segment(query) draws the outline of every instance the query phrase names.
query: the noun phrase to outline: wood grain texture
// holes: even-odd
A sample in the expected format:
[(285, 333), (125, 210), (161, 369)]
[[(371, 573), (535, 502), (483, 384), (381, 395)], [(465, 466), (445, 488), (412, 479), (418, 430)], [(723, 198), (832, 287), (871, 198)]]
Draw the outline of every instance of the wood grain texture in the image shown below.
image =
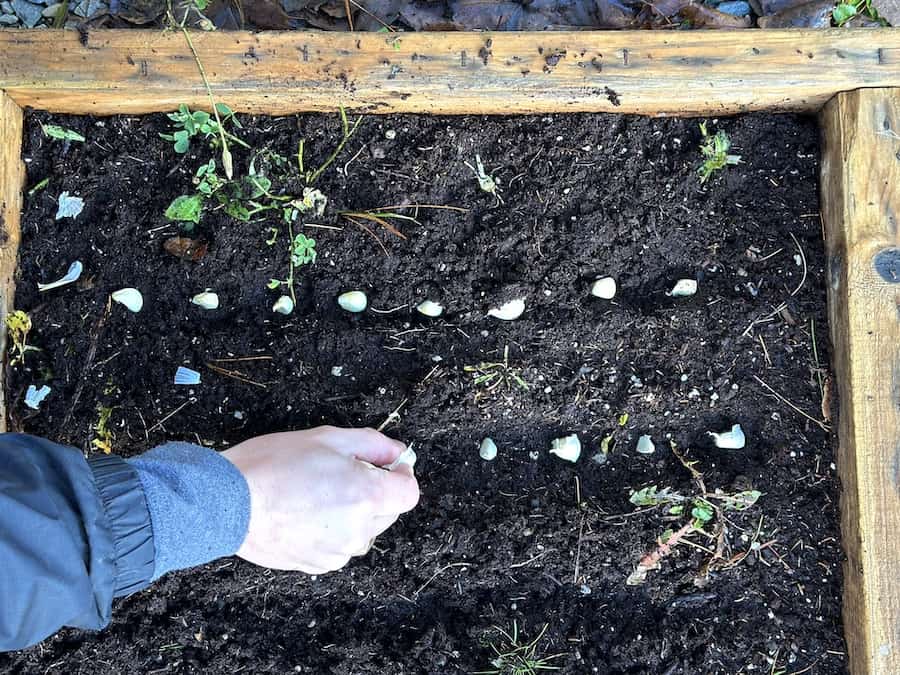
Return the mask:
[(24, 165), (21, 159), (21, 148), (23, 137), (23, 111), (0, 90), (0, 432), (5, 432), (7, 428), (5, 375), (7, 331), (6, 326), (6, 316), (13, 307), (18, 248), (20, 236), (19, 224), (22, 207), (22, 189), (24, 177)]
[(840, 392), (839, 467), (843, 490), (841, 501), (843, 547), (846, 554), (843, 609), (851, 672), (857, 675), (895, 675), (900, 672), (900, 403), (900, 159), (900, 89), (873, 89), (840, 94), (826, 105), (821, 116), (825, 142), (822, 167), (821, 195), (829, 264), (829, 310), (835, 369)]
[[(649, 31), (506, 33), (432, 33), (236, 32), (194, 33), (194, 41), (218, 99), (240, 111), (271, 114), (334, 110), (339, 106), (376, 113), (532, 113), (598, 111), (660, 115), (714, 115), (756, 110), (817, 111), (835, 93), (861, 87), (900, 87), (900, 29), (838, 29), (803, 31)], [(83, 114), (142, 113), (174, 109), (182, 101), (193, 107), (207, 106), (197, 69), (182, 35), (175, 31), (96, 30), (80, 41), (77, 31), (0, 30), (0, 85), (20, 106)]]

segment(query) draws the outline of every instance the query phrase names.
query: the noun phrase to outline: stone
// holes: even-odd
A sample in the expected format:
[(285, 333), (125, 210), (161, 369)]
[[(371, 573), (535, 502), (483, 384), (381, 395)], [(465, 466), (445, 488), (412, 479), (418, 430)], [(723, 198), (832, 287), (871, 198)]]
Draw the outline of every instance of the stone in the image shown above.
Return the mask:
[(749, 3), (743, 0), (731, 0), (733, 1), (723, 2), (717, 6), (718, 11), (734, 16), (747, 16), (750, 12), (750, 7)]
[(0, 15), (0, 25), (7, 26), (14, 26), (19, 24), (19, 20), (17, 16), (8, 14)]
[(61, 7), (63, 7), (63, 3), (55, 3), (48, 6), (43, 10), (42, 15), (46, 18), (55, 18)]
[(25, 26), (32, 29), (42, 18), (42, 7), (31, 3), (26, 0), (12, 0), (12, 5), (15, 12)]
[(0, 4), (0, 13), (5, 14), (15, 14), (11, 3), (6, 0), (3, 0)]
[(72, 11), (77, 15), (86, 18), (93, 16), (98, 13), (108, 10), (108, 5), (101, 0), (81, 0), (81, 2), (76, 3)]

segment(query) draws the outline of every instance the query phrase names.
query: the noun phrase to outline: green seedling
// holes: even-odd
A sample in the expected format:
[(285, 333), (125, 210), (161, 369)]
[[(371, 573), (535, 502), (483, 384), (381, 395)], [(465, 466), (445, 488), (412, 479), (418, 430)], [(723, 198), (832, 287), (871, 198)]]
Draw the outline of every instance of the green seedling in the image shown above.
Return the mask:
[(30, 316), (22, 310), (16, 310), (7, 315), (6, 320), (6, 324), (11, 342), (12, 340), (13, 354), (9, 362), (11, 367), (24, 362), (25, 354), (30, 351), (40, 351), (38, 348), (27, 345), (27, 337), (32, 328), (32, 322)]
[(75, 131), (56, 125), (41, 123), (41, 127), (44, 134), (48, 137), (61, 140), (80, 142), (85, 142), (85, 137)]
[(715, 135), (709, 135), (705, 121), (699, 125), (703, 139), (700, 146), (700, 151), (705, 160), (699, 169), (700, 183), (704, 184), (712, 175), (730, 165), (738, 165), (741, 161), (741, 156), (727, 153), (731, 146), (730, 138), (723, 130), (719, 130)]
[(290, 259), (288, 267), (288, 276), (285, 280), (271, 279), (266, 286), (272, 290), (276, 289), (282, 286), (287, 286), (293, 303), (296, 304), (296, 300), (294, 284), (295, 269), (315, 262), (317, 256), (315, 240), (300, 233), (294, 235), (291, 227), (289, 224), (290, 240)]
[(95, 433), (91, 443), (91, 447), (106, 454), (111, 454), (113, 450), (114, 435), (109, 426), (111, 416), (113, 411), (113, 407), (98, 406), (97, 410), (98, 416), (97, 421), (93, 427)]
[(278, 238), (280, 232), (278, 228), (274, 227), (268, 228), (269, 236), (265, 241), (266, 246), (271, 246), (275, 244)]
[(477, 179), (481, 190), (490, 194), (495, 198), (497, 207), (504, 202), (500, 194), (502, 191), (499, 186), (499, 182), (491, 175), (487, 174), (479, 154), (475, 154), (476, 165), (473, 166), (467, 162), (463, 162), (474, 173)]
[(545, 624), (541, 631), (535, 639), (527, 643), (521, 642), (517, 622), (514, 620), (511, 634), (500, 628), (495, 629), (500, 635), (499, 641), (488, 643), (496, 656), (490, 662), (492, 669), (477, 672), (473, 675), (536, 675), (542, 672), (560, 670), (559, 666), (551, 665), (554, 660), (561, 658), (564, 654), (556, 654), (548, 656), (541, 656), (538, 652), (538, 644), (545, 634), (548, 626)]
[(312, 185), (336, 159), (340, 154), (363, 120), (361, 115), (351, 127), (345, 110), (342, 105), (339, 110), (342, 128), (342, 137), (335, 149), (322, 165), (314, 170), (306, 170), (304, 164), (305, 139), (300, 139), (297, 152), (297, 162), (300, 175), (304, 178), (306, 185)]
[(525, 390), (529, 389), (528, 383), (522, 378), (517, 369), (509, 366), (509, 348), (507, 344), (504, 349), (504, 357), (502, 362), (482, 362), (476, 365), (465, 365), (463, 371), (474, 374), (473, 384), (477, 386), (484, 385), (488, 393), (503, 385), (509, 387), (511, 383)]
[(225, 125), (229, 123), (236, 128), (242, 128), (233, 111), (223, 103), (215, 103), (216, 116), (204, 111), (191, 111), (186, 104), (180, 105), (177, 111), (167, 115), (173, 123), (174, 130), (170, 133), (159, 133), (160, 137), (173, 143), (173, 149), (176, 153), (183, 154), (189, 150), (191, 140), (195, 137), (201, 137), (209, 141), (211, 147), (221, 147), (223, 143), (223, 137), (245, 147), (249, 147), (246, 143), (225, 129)]
[[(690, 519), (677, 530), (666, 529), (657, 540), (657, 547), (643, 557), (626, 581), (627, 585), (639, 585), (644, 583), (650, 571), (658, 569), (662, 558), (670, 554), (673, 548), (696, 532), (718, 542), (724, 542), (727, 521), (724, 512), (746, 510), (755, 505), (761, 496), (761, 492), (753, 489), (730, 493), (718, 489), (712, 492), (707, 490), (703, 476), (696, 467), (697, 461), (687, 461), (674, 444), (670, 443), (673, 453), (692, 476), (696, 491), (690, 495), (682, 495), (667, 487), (660, 489), (653, 485), (632, 492), (629, 501), (639, 507), (662, 507), (666, 509), (666, 519), (683, 518), (688, 506)], [(721, 558), (721, 544), (703, 567), (702, 575), (707, 572), (712, 564)], [(706, 532), (709, 526), (715, 527), (713, 532)]]
[(28, 197), (32, 197), (36, 194), (44, 189), (48, 186), (50, 182), (50, 178), (46, 177), (33, 186), (27, 193)]

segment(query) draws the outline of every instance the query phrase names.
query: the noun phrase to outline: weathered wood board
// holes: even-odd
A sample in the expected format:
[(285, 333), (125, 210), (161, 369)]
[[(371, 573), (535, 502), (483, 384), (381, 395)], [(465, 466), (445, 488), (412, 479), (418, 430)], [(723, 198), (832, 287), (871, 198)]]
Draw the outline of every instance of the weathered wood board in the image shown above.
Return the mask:
[(14, 276), (17, 263), (20, 218), (22, 207), (22, 188), (24, 177), (24, 165), (21, 159), (21, 149), (23, 137), (23, 111), (0, 90), (0, 432), (5, 432), (7, 427), (5, 378), (2, 373), (6, 362), (6, 344), (7, 340), (6, 319), (8, 312), (12, 310), (15, 286)]
[[(195, 33), (193, 39), (217, 98), (240, 111), (273, 114), (334, 110), (338, 105), (374, 113), (416, 112), (493, 114), (599, 111), (656, 115), (714, 115), (756, 110), (793, 110), (815, 112), (835, 93), (862, 87), (900, 86), (900, 30), (838, 29), (797, 31), (660, 31), (504, 33), (417, 33), (235, 32)], [(79, 114), (143, 113), (176, 108), (181, 102), (197, 108), (208, 104), (195, 63), (180, 31), (95, 31), (81, 38), (77, 32), (4, 30), (0, 32), (0, 85), (19, 105)]]
[(825, 106), (821, 116), (824, 139), (821, 192), (829, 268), (829, 313), (834, 365), (840, 392), (839, 470), (842, 481), (841, 515), (842, 537), (846, 557), (844, 583), (844, 621), (852, 673), (890, 675), (900, 673), (900, 443), (900, 205), (900, 89), (878, 89), (840, 94)]
[[(840, 459), (843, 540), (848, 559), (845, 575), (845, 625), (852, 672), (864, 675), (900, 674), (900, 547), (895, 542), (900, 526), (900, 218), (900, 29), (838, 30), (817, 31), (474, 33), (362, 34), (340, 33), (193, 33), (193, 39), (217, 98), (239, 111), (272, 114), (334, 110), (339, 106), (374, 113), (480, 114), (606, 112), (691, 116), (789, 110), (821, 114), (825, 143), (822, 189), (830, 267), (829, 304), (835, 366), (841, 394)], [(198, 109), (209, 103), (191, 54), (180, 32), (98, 31), (81, 38), (77, 32), (2, 30), (0, 42), (0, 320), (12, 308), (23, 173), (21, 159), (22, 107), (80, 114), (146, 113), (172, 110), (182, 102)], [(5, 429), (5, 391), (0, 373), (0, 429)], [(5, 332), (1, 330), (0, 356), (5, 348)]]

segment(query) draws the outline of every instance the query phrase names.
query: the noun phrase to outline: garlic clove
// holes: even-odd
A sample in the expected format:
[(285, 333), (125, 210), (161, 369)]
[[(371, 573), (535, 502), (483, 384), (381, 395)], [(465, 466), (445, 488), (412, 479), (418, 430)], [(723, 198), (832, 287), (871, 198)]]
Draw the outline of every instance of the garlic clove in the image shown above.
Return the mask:
[(294, 309), (294, 303), (290, 296), (282, 295), (278, 299), (274, 304), (271, 311), (285, 315), (289, 315)]
[(679, 279), (676, 283), (671, 291), (666, 294), (672, 297), (689, 297), (695, 295), (698, 289), (698, 282), (694, 279)]
[(511, 321), (517, 319), (524, 313), (525, 307), (525, 298), (519, 298), (510, 301), (502, 305), (498, 308), (493, 308), (488, 311), (488, 315), (495, 318), (507, 321)]
[(553, 439), (549, 453), (554, 454), (563, 459), (574, 463), (579, 459), (581, 452), (581, 444), (577, 434), (573, 434), (561, 438)]
[(189, 368), (179, 366), (174, 377), (174, 384), (179, 385), (196, 385), (200, 384), (201, 378), (200, 373)]
[(655, 453), (655, 446), (650, 436), (648, 435), (643, 435), (639, 437), (636, 446), (636, 453), (647, 455)]
[(82, 274), (83, 268), (81, 261), (75, 261), (70, 266), (65, 276), (55, 281), (47, 283), (38, 283), (38, 291), (43, 292), (70, 284), (78, 280)]
[(208, 290), (207, 290), (192, 297), (191, 303), (196, 305), (206, 310), (216, 310), (219, 306), (219, 298), (217, 294)]
[(441, 316), (444, 310), (443, 306), (430, 300), (425, 300), (416, 306), (416, 310), (422, 314), (429, 317), (434, 318)]
[(614, 299), (617, 291), (617, 284), (615, 279), (611, 277), (604, 277), (596, 280), (592, 285), (590, 292), (592, 296), (608, 300)]
[(366, 309), (368, 302), (366, 294), (361, 291), (350, 291), (340, 295), (337, 300), (340, 307), (349, 312), (354, 313), (358, 313), (362, 312)]
[(41, 403), (52, 391), (49, 386), (45, 385), (38, 389), (32, 384), (27, 389), (24, 401), (26, 406), (34, 410), (38, 410)]
[(740, 424), (734, 424), (730, 431), (721, 433), (709, 432), (707, 433), (713, 437), (714, 444), (719, 448), (726, 449), (741, 449), (745, 447), (746, 442), (746, 438)]
[(491, 461), (496, 458), (498, 451), (496, 443), (490, 438), (486, 437), (481, 442), (479, 448), (479, 454), (482, 459), (486, 461)]
[(414, 467), (418, 457), (413, 449), (412, 443), (406, 447), (406, 448), (392, 463), (385, 467), (388, 471), (392, 471), (401, 465), (406, 465), (410, 467)]
[(143, 297), (139, 290), (132, 288), (124, 288), (111, 293), (112, 300), (124, 306), (130, 311), (134, 313), (140, 312), (143, 306)]

